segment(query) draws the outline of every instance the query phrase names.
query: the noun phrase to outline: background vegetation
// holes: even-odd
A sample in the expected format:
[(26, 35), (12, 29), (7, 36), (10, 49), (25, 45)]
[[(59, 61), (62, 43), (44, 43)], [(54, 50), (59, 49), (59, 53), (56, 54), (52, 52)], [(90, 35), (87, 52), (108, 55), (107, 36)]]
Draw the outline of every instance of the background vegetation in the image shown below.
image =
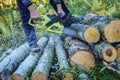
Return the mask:
[[(22, 27), (21, 21), (19, 13), (17, 6), (16, 0), (0, 0), (0, 55), (5, 51), (9, 49), (10, 48), (15, 48), (19, 46), (25, 42), (25, 38), (24, 33)], [(120, 18), (120, 0), (64, 0), (67, 5), (69, 9), (72, 14), (78, 17), (82, 16), (88, 13), (94, 13), (100, 15), (105, 15), (114, 17), (119, 18)], [(104, 67), (101, 62), (97, 61), (95, 69), (87, 73), (91, 80), (120, 80), (120, 78), (117, 74), (106, 69), (104, 69)], [(53, 14), (55, 13), (54, 11), (47, 0), (33, 0), (33, 2), (36, 7), (37, 8), (41, 7), (43, 9), (40, 9), (40, 14), (43, 15), (49, 14)], [(42, 33), (39, 29), (36, 29), (36, 31), (38, 38), (39, 38)], [(81, 72), (73, 69), (75, 71), (77, 71), (73, 74), (77, 75)], [(42, 7), (44, 4), (44, 8)], [(75, 79), (77, 80), (77, 78)]]

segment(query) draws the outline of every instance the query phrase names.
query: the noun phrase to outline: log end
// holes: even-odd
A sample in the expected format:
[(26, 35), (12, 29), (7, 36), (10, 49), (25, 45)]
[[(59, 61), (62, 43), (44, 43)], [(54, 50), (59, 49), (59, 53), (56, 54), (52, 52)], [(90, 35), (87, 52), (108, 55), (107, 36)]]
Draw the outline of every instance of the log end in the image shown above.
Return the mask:
[(98, 29), (93, 27), (90, 27), (89, 29), (88, 27), (84, 34), (84, 36), (85, 40), (89, 43), (95, 43), (99, 41), (100, 37), (100, 33)]
[(74, 80), (73, 75), (70, 73), (66, 73), (66, 77), (62, 80)]
[(40, 72), (36, 72), (31, 76), (31, 80), (47, 80), (47, 77), (44, 73)]
[(76, 66), (81, 70), (88, 71), (94, 68), (95, 64), (95, 59), (92, 53), (88, 51), (83, 50), (79, 50), (75, 52), (74, 55), (73, 54), (70, 58), (70, 65), (72, 66)]
[(25, 80), (24, 77), (23, 77), (19, 74), (13, 74), (11, 77), (12, 80)]
[(116, 60), (117, 56), (117, 52), (115, 48), (111, 46), (107, 46), (109, 47), (104, 48), (103, 53), (102, 51), (103, 59), (108, 62), (112, 62), (112, 61)]
[(110, 21), (112, 22), (106, 26), (105, 29), (104, 34), (107, 41), (108, 42), (112, 43), (116, 42), (120, 42), (120, 20), (112, 20), (114, 21)]
[(119, 64), (120, 62), (120, 48), (118, 48), (117, 51), (117, 58), (116, 60)]

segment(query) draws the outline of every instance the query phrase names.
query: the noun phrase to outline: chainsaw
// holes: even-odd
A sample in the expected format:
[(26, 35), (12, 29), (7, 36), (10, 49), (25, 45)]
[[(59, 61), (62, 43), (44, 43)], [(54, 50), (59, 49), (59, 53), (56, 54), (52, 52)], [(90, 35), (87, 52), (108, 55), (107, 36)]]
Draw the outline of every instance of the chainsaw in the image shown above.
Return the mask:
[(42, 27), (38, 24), (34, 22), (32, 23), (31, 24), (32, 20), (30, 19), (28, 23), (29, 23), (29, 25), (37, 27), (48, 32), (57, 34), (61, 35), (65, 35), (74, 37), (78, 37), (77, 31), (74, 30), (70, 28), (66, 27), (65, 27), (61, 24), (59, 22), (61, 18), (61, 14), (57, 14), (59, 15), (53, 15), (55, 16), (50, 15), (46, 16), (48, 15), (44, 15), (40, 16), (43, 18), (43, 26)]

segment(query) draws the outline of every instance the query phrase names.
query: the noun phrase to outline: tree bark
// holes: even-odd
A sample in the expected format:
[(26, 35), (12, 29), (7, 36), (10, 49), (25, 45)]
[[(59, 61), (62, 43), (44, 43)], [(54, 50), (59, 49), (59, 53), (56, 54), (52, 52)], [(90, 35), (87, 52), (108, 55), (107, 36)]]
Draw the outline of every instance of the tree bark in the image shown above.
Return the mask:
[[(64, 72), (64, 70), (66, 70), (70, 68), (67, 58), (67, 54), (64, 49), (63, 46), (63, 42), (61, 40), (60, 36), (56, 35), (54, 35), (55, 47), (56, 52), (58, 60), (59, 66), (60, 69), (58, 69), (62, 71), (60, 72)], [(65, 76), (64, 80), (73, 80), (73, 75), (68, 71), (65, 75), (66, 77)]]
[(120, 42), (120, 20), (114, 20), (110, 22), (105, 28), (104, 32), (105, 38), (108, 42), (112, 43), (116, 42)]
[(119, 64), (120, 62), (120, 45), (119, 43), (116, 47), (117, 51), (117, 58), (116, 60)]
[(9, 55), (11, 54), (12, 50), (13, 49), (10, 49), (8, 50), (2, 54), (2, 56), (0, 58), (0, 62)]
[[(8, 69), (11, 73), (14, 72), (15, 70), (19, 65), (29, 54), (30, 53), (30, 49), (27, 43), (24, 44), (13, 51), (12, 51), (12, 53), (8, 56), (5, 59), (0, 62), (0, 72), (3, 71), (4, 69)], [(7, 65), (8, 64), (8, 65)], [(7, 65), (7, 66), (6, 65)]]
[[(25, 79), (28, 75), (29, 77), (35, 67), (38, 61), (41, 54), (41, 50), (39, 53), (35, 53), (31, 52), (29, 56), (24, 60), (13, 74), (12, 76), (12, 80), (20, 80), (18, 79), (22, 80), (26, 80)], [(38, 45), (42, 48), (40, 49), (44, 49), (45, 46), (48, 40), (48, 38), (44, 37), (43, 37), (38, 41)]]
[(53, 60), (54, 56), (54, 45), (53, 36), (52, 37), (51, 35), (48, 43), (45, 49), (44, 50), (43, 54), (39, 60), (37, 65), (32, 74), (31, 79), (32, 80), (47, 80), (48, 75), (49, 77), (49, 73), (51, 66), (51, 64)]
[(68, 39), (65, 39), (65, 43), (67, 44), (65, 44), (68, 48), (67, 47), (69, 55), (70, 59), (69, 57), (70, 60), (69, 61), (71, 65), (72, 66), (76, 66), (77, 65), (79, 69), (83, 70), (88, 71), (91, 69), (93, 69), (95, 64), (95, 60), (92, 52), (91, 51), (90, 47), (83, 42), (76, 39), (70, 39), (72, 40)]
[(95, 43), (99, 41), (100, 37), (100, 33), (98, 29), (94, 27), (91, 26), (91, 27), (87, 25), (79, 24), (72, 24), (71, 27), (72, 28), (76, 30), (78, 30), (78, 35), (81, 40), (82, 38), (82, 40), (87, 42), (88, 43)]
[(62, 69), (66, 69), (70, 68), (70, 67), (67, 60), (67, 54), (64, 49), (63, 46), (62, 42), (60, 38), (60, 36), (56, 35), (54, 35), (55, 47), (56, 52), (59, 64), (61, 70)]
[(117, 52), (115, 48), (110, 44), (106, 42), (102, 42), (102, 43), (91, 46), (95, 53), (96, 58), (100, 58), (108, 62), (111, 62), (115, 60), (117, 56)]

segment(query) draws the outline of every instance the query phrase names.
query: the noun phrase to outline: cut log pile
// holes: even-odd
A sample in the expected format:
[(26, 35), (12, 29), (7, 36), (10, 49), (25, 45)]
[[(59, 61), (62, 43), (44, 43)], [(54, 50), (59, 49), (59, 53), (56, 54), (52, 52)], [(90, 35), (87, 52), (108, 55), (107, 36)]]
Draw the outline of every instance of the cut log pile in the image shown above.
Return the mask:
[[(95, 62), (97, 59), (102, 61), (105, 66), (109, 69), (118, 73), (119, 75), (120, 71), (120, 20), (111, 18), (106, 16), (99, 16), (95, 14), (88, 14), (83, 17), (83, 19), (79, 22), (81, 23), (75, 23), (70, 26), (70, 28), (75, 30), (76, 32), (77, 30), (78, 37), (76, 38), (70, 36), (66, 37), (63, 40), (59, 35), (53, 34), (49, 36), (51, 37), (41, 37), (37, 44), (42, 48), (42, 51), (38, 53), (32, 53), (27, 43), (24, 44), (14, 50), (9, 50), (3, 54), (3, 55), (0, 59), (0, 71), (1, 75), (5, 72), (3, 71), (8, 71), (9, 75), (13, 75), (11, 76), (12, 80), (25, 80), (26, 76), (31, 78), (31, 80), (46, 80), (49, 78), (51, 70), (52, 64), (53, 66), (54, 59), (56, 56), (58, 63), (59, 67), (58, 71), (63, 74), (65, 75), (63, 79), (64, 80), (74, 80), (73, 74), (70, 72), (71, 67), (76, 67), (80, 70), (87, 71), (94, 69), (95, 65)], [(64, 72), (67, 70), (67, 71), (66, 75)], [(115, 43), (117, 45), (112, 45)], [(113, 65), (115, 66), (117, 67), (113, 67)], [(6, 77), (4, 76), (2, 76), (2, 77)]]

